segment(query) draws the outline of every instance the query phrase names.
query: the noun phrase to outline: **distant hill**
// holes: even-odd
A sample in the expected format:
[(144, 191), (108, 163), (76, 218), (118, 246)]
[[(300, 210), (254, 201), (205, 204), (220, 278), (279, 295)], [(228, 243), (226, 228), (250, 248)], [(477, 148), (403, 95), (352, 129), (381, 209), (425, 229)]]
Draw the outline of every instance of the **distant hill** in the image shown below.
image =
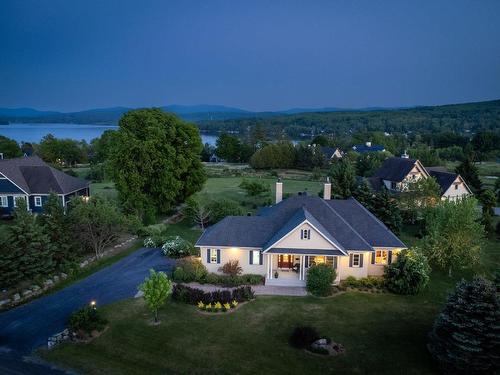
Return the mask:
[[(207, 132), (233, 131), (243, 133), (251, 126), (260, 124), (270, 131), (284, 129), (288, 135), (294, 138), (318, 133), (343, 134), (354, 131), (377, 131), (394, 132), (452, 130), (462, 132), (475, 131), (479, 129), (489, 129), (498, 130), (500, 126), (500, 100), (436, 106), (401, 108), (388, 108), (374, 107), (355, 109), (349, 109), (334, 107), (310, 108), (294, 108), (272, 112), (253, 112), (238, 108), (219, 105), (170, 105), (159, 107), (166, 111), (175, 113), (185, 120), (197, 123), (201, 130)], [(125, 107), (110, 107), (67, 113), (52, 111), (40, 111), (29, 108), (20, 108), (14, 109), (0, 108), (0, 122), (63, 123), (86, 124), (117, 124), (122, 115), (133, 108)]]

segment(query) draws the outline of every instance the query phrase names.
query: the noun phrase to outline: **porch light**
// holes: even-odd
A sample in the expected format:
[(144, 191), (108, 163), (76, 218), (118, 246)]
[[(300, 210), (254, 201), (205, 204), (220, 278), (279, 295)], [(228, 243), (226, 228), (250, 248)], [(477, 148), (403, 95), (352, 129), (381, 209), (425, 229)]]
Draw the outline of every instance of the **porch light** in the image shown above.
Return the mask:
[(94, 309), (96, 309), (96, 302), (97, 301), (93, 300), (90, 302), (90, 306)]

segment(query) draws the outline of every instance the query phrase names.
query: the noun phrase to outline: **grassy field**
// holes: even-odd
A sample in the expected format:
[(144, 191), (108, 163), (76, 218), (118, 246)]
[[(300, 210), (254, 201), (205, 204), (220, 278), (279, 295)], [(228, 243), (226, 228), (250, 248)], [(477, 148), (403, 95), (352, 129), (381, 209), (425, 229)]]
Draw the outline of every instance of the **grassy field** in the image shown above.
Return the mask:
[(96, 182), (90, 184), (91, 195), (100, 195), (108, 198), (113, 199), (117, 197), (117, 192), (114, 186), (114, 182), (108, 182), (94, 183)]
[[(500, 162), (488, 161), (490, 162), (484, 162), (476, 164), (480, 178), (483, 183), (485, 188), (492, 189), (494, 185), (497, 178), (500, 178)], [(459, 164), (458, 162), (446, 162), (446, 168), (450, 171), (454, 171)]]

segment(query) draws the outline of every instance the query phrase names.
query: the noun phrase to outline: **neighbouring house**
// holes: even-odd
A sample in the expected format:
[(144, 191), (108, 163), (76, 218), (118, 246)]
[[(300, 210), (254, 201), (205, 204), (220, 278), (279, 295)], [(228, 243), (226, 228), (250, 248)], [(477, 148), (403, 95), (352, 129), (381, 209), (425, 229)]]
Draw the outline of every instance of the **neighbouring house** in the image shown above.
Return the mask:
[(455, 200), (467, 196), (472, 195), (472, 192), (459, 174), (448, 172), (443, 167), (424, 167), (419, 160), (410, 158), (406, 153), (399, 157), (393, 157), (386, 159), (374, 176), (367, 179), (374, 189), (379, 190), (384, 187), (393, 192), (400, 192), (404, 190), (409, 182), (422, 178), (434, 177), (438, 183), (441, 189), (441, 198), (446, 199)]
[(384, 146), (383, 145), (379, 145), (373, 144), (369, 141), (364, 144), (355, 145), (351, 148), (355, 151), (359, 153), (378, 152), (382, 152), (386, 151)]
[(329, 147), (325, 146), (320, 148), (323, 153), (325, 158), (328, 162), (332, 162), (335, 159), (339, 159), (343, 157), (343, 153), (340, 148), (336, 147)]
[(41, 212), (44, 204), (48, 198), (49, 193), (55, 193), (60, 197), (62, 205), (66, 207), (71, 198), (75, 196), (84, 196), (88, 197), (90, 195), (89, 182), (69, 175), (50, 166), (37, 156), (6, 159), (0, 160), (0, 215), (10, 215), (15, 207), (18, 199), (26, 199), (28, 210), (36, 213)]
[(352, 198), (343, 200), (331, 199), (331, 183), (325, 183), (323, 198), (302, 193), (283, 200), (283, 183), (279, 181), (276, 185), (276, 205), (262, 209), (256, 216), (229, 216), (207, 229), (201, 236), (195, 246), (200, 248), (201, 260), (210, 272), (220, 272), (219, 268), (228, 261), (237, 260), (245, 273), (265, 275), (266, 285), (305, 286), (308, 269), (313, 265), (324, 263), (336, 269), (336, 283), (349, 276), (362, 277), (383, 275), (385, 265), (390, 264), (401, 250), (406, 248), (405, 244), (379, 220), (356, 200)]

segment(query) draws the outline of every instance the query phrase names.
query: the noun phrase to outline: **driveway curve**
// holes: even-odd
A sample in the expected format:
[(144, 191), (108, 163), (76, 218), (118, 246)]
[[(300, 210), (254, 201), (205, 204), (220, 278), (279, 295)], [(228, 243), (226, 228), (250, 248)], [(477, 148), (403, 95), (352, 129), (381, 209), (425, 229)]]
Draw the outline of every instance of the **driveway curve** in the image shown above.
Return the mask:
[(158, 271), (172, 271), (174, 261), (164, 257), (159, 249), (147, 249), (143, 248), (107, 267), (59, 291), (0, 314), (0, 369), (7, 358), (7, 352), (9, 358), (29, 355), (36, 348), (46, 345), (48, 337), (63, 330), (66, 326), (69, 315), (74, 311), (84, 306), (94, 299), (99, 307), (100, 306), (132, 297), (136, 294), (138, 285), (142, 282), (152, 268)]

